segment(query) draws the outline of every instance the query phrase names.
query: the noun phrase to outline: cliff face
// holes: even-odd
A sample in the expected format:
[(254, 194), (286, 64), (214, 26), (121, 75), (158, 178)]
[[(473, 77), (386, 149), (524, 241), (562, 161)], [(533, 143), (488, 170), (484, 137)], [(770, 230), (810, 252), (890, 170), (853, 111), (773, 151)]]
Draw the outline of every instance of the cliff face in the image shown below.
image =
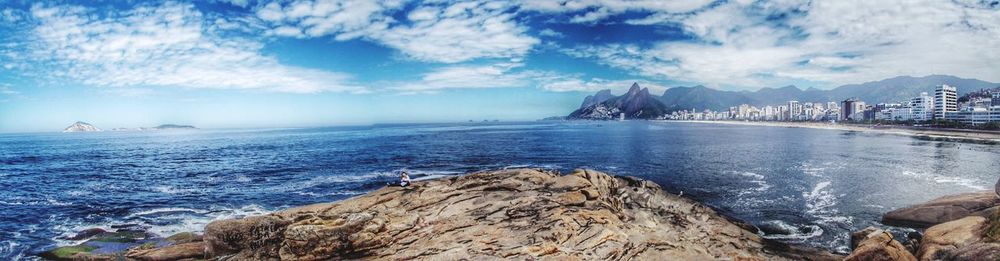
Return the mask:
[(752, 226), (728, 219), (710, 208), (688, 199), (665, 193), (654, 183), (631, 178), (614, 177), (596, 171), (580, 170), (566, 176), (534, 170), (523, 169), (477, 173), (459, 177), (416, 183), (411, 188), (387, 187), (362, 196), (335, 203), (306, 206), (262, 216), (213, 222), (205, 228), (206, 256), (248, 260), (276, 259), (287, 260), (319, 260), (353, 258), (372, 259), (499, 259), (574, 258), (600, 260), (624, 259), (659, 260), (762, 259), (772, 260), (835, 259), (839, 257), (819, 252), (806, 252), (764, 240), (751, 231)]

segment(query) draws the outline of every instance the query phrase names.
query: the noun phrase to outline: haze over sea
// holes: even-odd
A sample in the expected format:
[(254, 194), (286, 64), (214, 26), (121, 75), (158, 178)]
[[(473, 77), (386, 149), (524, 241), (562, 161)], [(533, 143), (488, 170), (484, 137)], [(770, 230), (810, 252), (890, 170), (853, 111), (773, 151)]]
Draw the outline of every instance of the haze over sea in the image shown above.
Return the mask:
[(882, 213), (892, 209), (955, 193), (987, 190), (1000, 172), (1000, 147), (895, 135), (829, 130), (673, 122), (630, 121), (626, 122), (528, 122), (522, 123), (387, 125), (302, 129), (212, 130), (128, 132), (0, 134), (0, 233), (0, 260), (27, 258), (33, 253), (73, 242), (57, 239), (86, 228), (139, 223), (162, 235), (199, 230), (212, 220), (258, 214), (299, 205), (340, 200), (376, 189), (395, 179), (397, 170), (408, 169), (420, 180), (480, 170), (525, 167), (553, 169), (567, 172), (576, 168), (589, 168), (653, 180), (671, 192), (689, 196), (762, 228), (766, 237), (817, 246), (840, 252), (848, 251), (848, 232), (878, 223)]

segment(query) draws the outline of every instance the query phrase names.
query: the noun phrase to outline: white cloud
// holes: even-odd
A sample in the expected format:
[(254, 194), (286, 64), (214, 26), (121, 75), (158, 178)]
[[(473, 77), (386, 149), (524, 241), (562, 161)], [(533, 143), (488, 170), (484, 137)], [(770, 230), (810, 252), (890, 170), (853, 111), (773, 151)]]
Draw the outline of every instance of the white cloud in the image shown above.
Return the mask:
[(541, 84), (542, 89), (555, 92), (594, 92), (606, 89), (610, 89), (614, 93), (620, 94), (625, 92), (630, 88), (633, 83), (638, 83), (641, 87), (649, 89), (651, 94), (659, 95), (669, 88), (660, 84), (648, 81), (635, 79), (621, 80), (612, 80), (597, 78), (593, 78), (589, 80), (567, 77), (559, 77), (559, 79)]
[(398, 50), (410, 58), (421, 61), (455, 63), (481, 58), (512, 58), (525, 56), (539, 40), (527, 35), (528, 28), (517, 23), (512, 7), (504, 2), (469, 1), (453, 3), (425, 3), (406, 13), (406, 21), (398, 21), (390, 16), (404, 5), (399, 1), (369, 1), (300, 0), (285, 4), (271, 3), (256, 11), (257, 16), (271, 24), (273, 35), (305, 38), (312, 37), (333, 36), (335, 40), (366, 39)]
[(395, 20), (385, 13), (403, 7), (403, 1), (391, 0), (299, 0), (284, 3), (278, 2), (271, 2), (256, 10), (257, 17), (271, 24), (273, 29), (278, 31), (272, 31), (275, 35), (288, 36), (292, 28), (298, 28), (302, 33), (292, 36), (301, 37), (310, 37), (333, 36), (338, 40), (346, 40), (353, 39), (385, 27)]
[(33, 31), (33, 42), (28, 44), (32, 56), (44, 67), (54, 75), (74, 79), (89, 85), (114, 87), (169, 86), (188, 88), (251, 89), (287, 92), (304, 92), (334, 91), (365, 92), (364, 88), (348, 84), (350, 76), (344, 74), (280, 64), (275, 58), (261, 55), (261, 43), (245, 39), (219, 37), (205, 24), (203, 15), (190, 4), (166, 3), (159, 6), (140, 6), (131, 10), (112, 13), (103, 18), (87, 8), (68, 6), (46, 7), (40, 4), (34, 6), (30, 11), (39, 24)]
[(562, 33), (547, 28), (540, 31), (539, 30), (539, 35), (542, 36), (557, 38), (562, 38), (566, 36)]
[(441, 67), (423, 75), (420, 80), (412, 83), (399, 84), (391, 89), (411, 93), (425, 93), (448, 89), (468, 89), (525, 87), (532, 86), (535, 78), (544, 75), (544, 73), (532, 71), (511, 72), (524, 64), (516, 62), (483, 65), (456, 65)]
[[(611, 44), (596, 46), (580, 46), (564, 52), (574, 56), (594, 58), (601, 63), (632, 72), (636, 75), (658, 79), (704, 83), (711, 86), (724, 86), (749, 89), (804, 81), (828, 83), (828, 87), (843, 84), (876, 80), (902, 75), (948, 74), (1000, 82), (1000, 37), (1000, 11), (994, 6), (973, 6), (951, 1), (861, 1), (791, 1), (733, 1), (691, 14), (659, 14), (660, 23), (680, 24), (686, 33), (696, 37), (695, 41), (665, 41), (648, 47), (626, 44)], [(778, 13), (786, 15), (784, 19), (775, 20), (769, 17)], [(633, 20), (634, 24), (649, 24), (655, 21)]]
[(574, 16), (569, 21), (575, 23), (592, 23), (602, 21), (613, 15), (621, 14), (629, 11), (646, 12), (651, 12), (655, 14), (672, 13), (685, 13), (694, 11), (705, 7), (713, 2), (712, 0), (634, 0), (630, 1), (612, 0), (557, 0), (553, 1), (521, 0), (519, 4), (523, 10), (550, 13), (571, 13), (584, 12)]

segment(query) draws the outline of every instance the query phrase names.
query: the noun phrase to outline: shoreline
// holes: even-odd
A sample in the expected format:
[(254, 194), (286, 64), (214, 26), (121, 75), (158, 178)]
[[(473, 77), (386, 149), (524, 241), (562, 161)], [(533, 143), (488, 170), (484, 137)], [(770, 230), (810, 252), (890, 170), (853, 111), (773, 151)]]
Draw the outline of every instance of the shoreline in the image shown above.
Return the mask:
[(835, 124), (822, 122), (776, 122), (754, 121), (715, 121), (693, 120), (667, 120), (662, 122), (677, 122), (732, 125), (753, 126), (820, 129), (831, 130), (851, 131), (909, 136), (921, 137), (953, 139), (994, 143), (1000, 143), (1000, 132), (996, 132), (975, 130), (941, 129), (926, 129), (919, 127), (884, 125)]

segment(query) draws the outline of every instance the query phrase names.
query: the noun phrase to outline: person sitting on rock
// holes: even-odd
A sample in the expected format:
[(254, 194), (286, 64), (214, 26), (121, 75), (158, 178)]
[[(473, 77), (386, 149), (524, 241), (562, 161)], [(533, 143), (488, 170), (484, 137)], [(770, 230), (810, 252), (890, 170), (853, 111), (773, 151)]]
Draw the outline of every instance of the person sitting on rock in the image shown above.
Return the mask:
[(411, 180), (406, 170), (404, 170), (401, 172), (400, 181), (400, 186), (402, 187), (406, 187), (410, 185), (411, 184)]

